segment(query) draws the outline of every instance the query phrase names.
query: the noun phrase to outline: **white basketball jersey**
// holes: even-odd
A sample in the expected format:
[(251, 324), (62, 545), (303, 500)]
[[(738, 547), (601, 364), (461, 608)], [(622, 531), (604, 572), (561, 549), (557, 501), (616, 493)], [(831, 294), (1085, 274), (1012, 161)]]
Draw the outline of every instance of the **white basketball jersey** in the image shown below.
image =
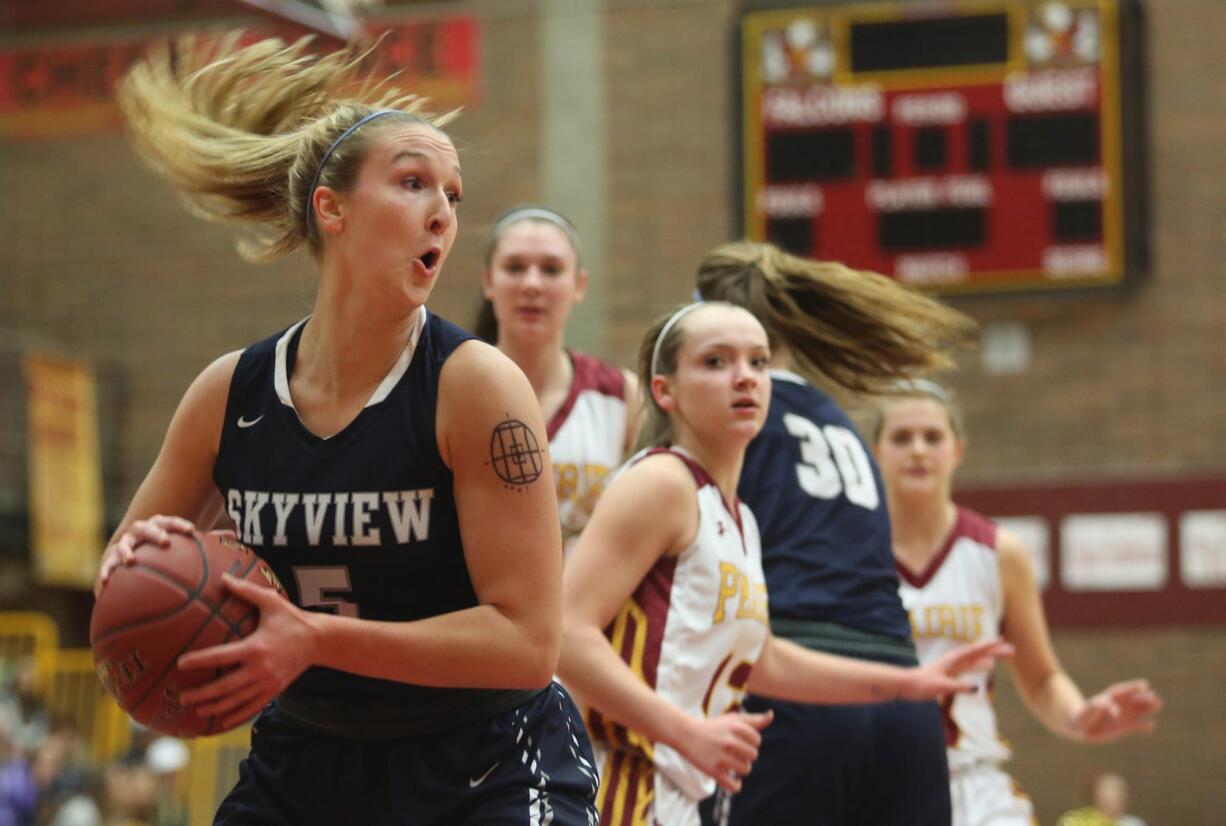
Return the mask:
[(571, 387), (565, 400), (548, 424), (547, 428), (565, 550), (568, 555), (589, 518), (609, 472), (621, 463), (625, 438), (626, 418), (625, 380), (620, 368), (586, 354), (569, 351), (574, 372)]
[[(924, 571), (916, 573), (899, 564), (900, 594), (904, 608), (908, 611), (919, 660), (926, 663), (959, 646), (999, 636), (1004, 607), (996, 544), (997, 525), (978, 513), (959, 506), (955, 524), (946, 542)], [(1010, 748), (999, 738), (992, 700), (992, 678), (990, 672), (964, 675), (975, 684), (975, 691), (946, 698), (941, 704), (945, 720), (949, 766), (952, 773), (980, 763), (1000, 764), (1010, 757)]]
[[(637, 675), (670, 702), (694, 717), (711, 718), (740, 707), (752, 666), (759, 657), (769, 633), (768, 603), (756, 523), (749, 509), (737, 501), (731, 512), (711, 477), (686, 454), (674, 448), (693, 473), (698, 489), (699, 526), (693, 542), (678, 555), (659, 559), (605, 631), (614, 648)], [(653, 820), (667, 824), (698, 823), (697, 802), (715, 792), (716, 783), (670, 747), (653, 741), (588, 709), (588, 721), (602, 774), (602, 811), (610, 805), (610, 811), (648, 799), (653, 800)], [(640, 452), (628, 465), (651, 453), (670, 452), (658, 449)], [(653, 786), (649, 797), (633, 785)], [(641, 772), (644, 759), (655, 772)]]

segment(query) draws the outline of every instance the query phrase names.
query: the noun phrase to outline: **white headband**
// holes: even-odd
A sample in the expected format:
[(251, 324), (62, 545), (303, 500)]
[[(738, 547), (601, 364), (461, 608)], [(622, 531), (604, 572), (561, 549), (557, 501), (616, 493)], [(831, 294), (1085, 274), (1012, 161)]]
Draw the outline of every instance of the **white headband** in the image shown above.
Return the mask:
[(916, 378), (912, 379), (901, 380), (894, 385), (895, 392), (900, 394), (913, 393), (930, 396), (950, 408), (953, 403), (949, 392), (938, 384), (929, 380)]
[[(581, 246), (577, 230), (567, 218), (559, 213), (547, 208), (535, 206), (514, 207), (497, 219), (491, 230), (491, 239), (497, 239), (505, 228), (522, 220), (532, 220), (543, 221), (557, 227), (563, 231), (575, 252), (577, 259), (581, 257)], [(491, 242), (490, 249), (494, 248)]]
[(667, 321), (661, 329), (654, 344), (650, 366), (650, 376), (660, 375), (659, 366), (659, 356), (662, 343), (673, 326), (684, 316), (705, 303), (700, 300), (684, 306), (677, 310)]

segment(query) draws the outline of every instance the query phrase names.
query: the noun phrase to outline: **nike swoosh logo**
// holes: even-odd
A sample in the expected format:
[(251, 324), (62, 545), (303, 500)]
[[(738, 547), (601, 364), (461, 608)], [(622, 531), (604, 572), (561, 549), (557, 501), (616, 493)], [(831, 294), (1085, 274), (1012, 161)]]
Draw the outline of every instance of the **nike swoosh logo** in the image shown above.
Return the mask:
[(237, 422), (237, 426), (240, 428), (248, 428), (258, 423), (264, 417), (262, 413), (261, 415), (250, 421), (241, 416)]
[(497, 762), (484, 773), (478, 777), (469, 779), (469, 784), (470, 788), (474, 788), (482, 784), (494, 770), (501, 764)]

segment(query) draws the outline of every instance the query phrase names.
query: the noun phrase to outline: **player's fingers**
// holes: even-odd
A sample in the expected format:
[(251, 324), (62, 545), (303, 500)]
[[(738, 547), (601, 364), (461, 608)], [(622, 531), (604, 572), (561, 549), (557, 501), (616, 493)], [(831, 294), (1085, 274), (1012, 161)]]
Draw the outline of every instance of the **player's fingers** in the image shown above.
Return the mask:
[(996, 659), (1012, 656), (1014, 646), (999, 639), (993, 639), (966, 646), (956, 651), (947, 673), (958, 674), (967, 671), (982, 671), (992, 667)]
[(940, 693), (940, 696), (945, 696), (951, 694), (968, 694), (976, 691), (976, 687), (972, 682), (961, 679), (950, 679), (947, 684), (946, 689)]
[(190, 534), (195, 531), (195, 526), (193, 522), (182, 517), (173, 515), (159, 515), (152, 516), (149, 521), (153, 522), (166, 531), (179, 533)]
[(1114, 684), (1107, 689), (1104, 693), (1116, 698), (1139, 693), (1151, 691), (1148, 680), (1142, 678), (1122, 682)]
[(1163, 705), (1161, 698), (1151, 691), (1145, 691), (1116, 697), (1116, 701), (1124, 714), (1139, 715), (1155, 713), (1161, 709)]
[[(180, 697), (183, 703), (190, 706), (201, 706), (218, 698), (232, 695), (236, 693), (248, 690), (252, 684), (250, 676), (240, 669), (234, 669), (211, 681), (182, 691)], [(207, 712), (202, 709), (197, 709), (200, 714), (212, 714), (216, 712)]]
[(231, 691), (209, 702), (198, 704), (195, 709), (197, 714), (203, 717), (212, 717), (225, 718), (244, 708), (258, 697), (263, 696), (264, 690), (259, 684), (251, 684), (239, 689)]
[(724, 759), (736, 761), (734, 767), (747, 762), (752, 762), (757, 759), (761, 739), (757, 731), (746, 727), (738, 732), (734, 732), (737, 736), (727, 741), (722, 748)]
[(1078, 721), (1078, 727), (1086, 737), (1100, 737), (1104, 735), (1104, 730), (1118, 719), (1118, 711), (1113, 704), (1091, 701), (1082, 712)]
[(151, 518), (150, 520), (137, 520), (128, 528), (123, 538), (128, 540), (132, 548), (144, 543), (148, 543), (163, 547), (168, 547), (170, 543), (170, 532)]
[(736, 754), (725, 751), (718, 763), (718, 770), (723, 773), (727, 774), (731, 774), (739, 777), (748, 774), (754, 762), (754, 758), (749, 758)]
[(770, 725), (774, 718), (774, 714), (773, 710), (769, 710), (763, 713), (757, 713), (741, 712), (741, 718), (758, 730), (763, 730)]
[(1164, 706), (1164, 702), (1160, 696), (1151, 692), (1151, 693), (1143, 697), (1137, 698), (1133, 701), (1142, 713), (1151, 714), (1159, 712)]
[(104, 558), (100, 567), (99, 576), (99, 585), (105, 585), (113, 573), (122, 563), (122, 559), (118, 553), (109, 553)]
[(237, 596), (261, 609), (269, 605), (281, 601), (278, 595), (273, 590), (236, 577), (228, 573), (223, 573), (223, 580), (225, 587)]
[(737, 725), (732, 731), (739, 741), (747, 743), (755, 748), (760, 745), (762, 738), (760, 730), (747, 722), (743, 720), (739, 720)]
[(117, 558), (121, 564), (131, 564), (135, 562), (135, 548), (138, 543), (133, 541), (133, 538), (130, 533), (125, 532), (114, 545)]
[(236, 727), (252, 719), (259, 714), (271, 699), (261, 692), (256, 696), (232, 714), (225, 717), (222, 722), (223, 731)]
[(730, 792), (735, 793), (740, 791), (742, 783), (738, 775), (733, 770), (721, 768), (715, 772), (714, 778), (719, 785)]
[(185, 670), (224, 667), (240, 662), (244, 659), (248, 647), (245, 640), (222, 644), (190, 652), (180, 656), (177, 662), (179, 668)]

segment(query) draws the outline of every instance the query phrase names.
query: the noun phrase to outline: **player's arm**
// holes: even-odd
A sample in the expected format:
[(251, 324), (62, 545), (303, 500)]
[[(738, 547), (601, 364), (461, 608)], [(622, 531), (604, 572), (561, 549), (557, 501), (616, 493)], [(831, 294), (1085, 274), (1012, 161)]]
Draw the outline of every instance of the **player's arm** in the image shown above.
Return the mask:
[(565, 569), (563, 645), (558, 675), (588, 703), (608, 717), (673, 748), (731, 790), (739, 789), (739, 780), (733, 776), (747, 773), (757, 754), (761, 728), (770, 720), (762, 715), (727, 715), (711, 720), (695, 719), (651, 689), (618, 655), (603, 632), (661, 556), (679, 553), (690, 543), (698, 528), (695, 482), (686, 467), (674, 457), (662, 455), (647, 457), (618, 476), (602, 495), (569, 560)]
[(1152, 715), (1161, 708), (1162, 702), (1143, 679), (1116, 683), (1088, 700), (1063, 669), (1053, 648), (1029, 554), (1019, 538), (1007, 531), (999, 530), (997, 538), (997, 551), (1005, 608), (1002, 630), (1004, 638), (1013, 644), (1016, 652), (1011, 664), (1014, 680), (1025, 703), (1035, 717), (1055, 734), (1072, 740), (1105, 741), (1136, 731), (1153, 729)]
[(797, 702), (820, 704), (860, 704), (886, 702), (898, 699), (923, 700), (971, 690), (974, 686), (958, 677), (963, 673), (989, 669), (997, 657), (1007, 657), (1011, 653), (1008, 645), (1000, 640), (991, 640), (960, 647), (921, 667), (907, 668), (865, 661), (814, 651), (772, 635), (752, 670), (747, 686), (752, 693)]
[[(523, 372), (495, 348), (472, 340), (461, 345), (446, 362), (440, 375), (436, 430), (441, 455), (454, 474), (453, 488), (467, 567), (479, 605), (412, 622), (374, 621), (310, 611), (292, 605), (269, 590), (227, 576), (227, 588), (260, 608), (260, 622), (256, 632), (241, 640), (180, 657), (181, 668), (221, 668), (229, 671), (210, 683), (183, 693), (182, 699), (203, 714), (220, 716), (225, 727), (250, 718), (309, 667), (317, 665), (370, 677), (437, 687), (536, 688), (549, 684), (556, 666), (560, 638), (562, 550), (544, 426), (536, 399)], [(510, 438), (516, 438), (524, 462), (509, 473)]]
[(209, 528), (217, 518), (223, 504), (213, 482), (212, 473), (219, 446), (230, 382), (241, 353), (237, 351), (220, 357), (207, 367), (190, 385), (173, 416), (157, 458), (142, 482), (104, 553), (94, 592), (103, 588), (115, 567), (133, 560), (133, 549), (142, 542), (169, 543), (169, 531), (190, 532), (196, 523)]

